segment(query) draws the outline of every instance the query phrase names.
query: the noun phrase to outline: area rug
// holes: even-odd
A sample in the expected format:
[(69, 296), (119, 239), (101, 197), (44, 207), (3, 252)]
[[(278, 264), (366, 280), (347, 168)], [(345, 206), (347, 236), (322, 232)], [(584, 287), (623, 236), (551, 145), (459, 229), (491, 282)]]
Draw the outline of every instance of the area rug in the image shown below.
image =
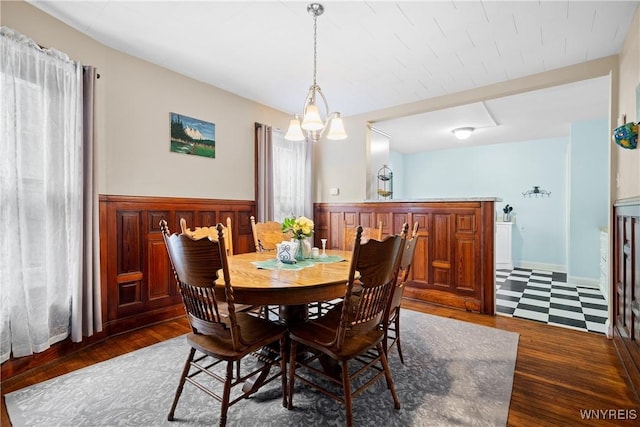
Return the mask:
[[(353, 400), (353, 418), (355, 426), (505, 426), (507, 422), (519, 336), (515, 333), (406, 310), (401, 311), (401, 333), (405, 363), (401, 364), (395, 347), (390, 354), (389, 362), (402, 408), (396, 411), (383, 379)], [(7, 409), (13, 426), (184, 426), (217, 425), (219, 420), (219, 403), (187, 383), (177, 408), (175, 421), (169, 422), (167, 418), (181, 370), (188, 351), (186, 340), (181, 336), (5, 395)], [(228, 426), (345, 426), (344, 409), (338, 402), (296, 383), (294, 409), (288, 410), (282, 406), (278, 380), (264, 386), (258, 393), (230, 408), (227, 422)]]

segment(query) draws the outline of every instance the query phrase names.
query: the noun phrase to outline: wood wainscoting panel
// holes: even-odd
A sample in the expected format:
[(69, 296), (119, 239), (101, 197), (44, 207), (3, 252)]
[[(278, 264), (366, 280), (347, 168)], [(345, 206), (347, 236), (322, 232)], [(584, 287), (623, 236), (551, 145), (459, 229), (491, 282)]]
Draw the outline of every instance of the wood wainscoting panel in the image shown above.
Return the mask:
[[(405, 212), (391, 212), (391, 213), (382, 215), (378, 215), (378, 220), (383, 222), (383, 237), (391, 235), (391, 230), (401, 230), (406, 222), (409, 226), (408, 233), (408, 238), (410, 238), (412, 233), (413, 225), (409, 223), (409, 214)], [(389, 223), (392, 226), (389, 229)], [(389, 221), (389, 216), (391, 218)]]
[(147, 266), (148, 269), (147, 274), (148, 279), (147, 284), (148, 300), (150, 301), (162, 298), (167, 298), (176, 295), (176, 292), (172, 292), (175, 287), (175, 279), (173, 275), (169, 259), (167, 255), (164, 239), (160, 238), (156, 235), (149, 236), (147, 250), (148, 255)]
[(452, 214), (438, 212), (432, 215), (432, 237), (431, 241), (433, 246), (432, 251), (433, 256), (430, 267), (432, 271), (433, 284), (434, 288), (447, 289), (453, 286), (451, 279), (452, 257), (452, 243), (453, 233), (451, 220)]
[(619, 357), (624, 367), (629, 381), (636, 394), (640, 398), (640, 197), (620, 200), (614, 204), (613, 262), (613, 284), (614, 296), (613, 337)]
[(228, 217), (232, 218), (234, 253), (242, 253), (255, 250), (249, 218), (255, 214), (255, 202), (225, 200), (102, 195), (100, 199), (100, 218), (106, 222), (106, 227), (101, 225), (101, 248), (106, 248), (106, 252), (101, 255), (101, 270), (106, 271), (102, 285), (105, 290), (103, 302), (105, 328), (108, 334), (118, 333), (184, 314), (182, 305), (159, 226), (161, 219), (167, 220), (172, 232), (180, 232), (179, 218), (185, 218), (189, 227), (202, 226), (211, 226), (223, 221)]
[[(221, 219), (217, 220), (215, 211), (199, 211), (200, 216), (199, 221), (191, 222), (196, 226), (210, 226), (215, 225), (219, 222), (223, 223), (226, 227), (226, 217), (231, 216), (232, 220), (232, 225), (234, 221), (235, 223), (233, 216), (233, 212), (231, 212), (230, 216), (228, 212), (221, 212)], [(188, 221), (187, 224), (191, 224)]]
[(117, 247), (120, 249), (117, 254), (117, 275), (141, 271), (142, 261), (141, 232), (142, 226), (142, 219), (139, 211), (119, 211), (116, 213)]
[[(187, 227), (192, 229), (196, 226), (201, 226), (201, 224), (197, 223), (195, 217), (195, 211), (184, 211), (180, 210), (175, 212), (174, 218), (173, 222), (169, 222), (169, 214), (166, 218), (171, 231), (174, 232), (180, 232), (181, 229), (180, 222), (181, 219), (185, 219)], [(210, 223), (217, 224), (214, 216)]]
[(344, 224), (341, 212), (330, 212), (329, 214), (330, 218), (329, 229), (325, 237), (328, 238), (327, 249), (342, 249), (343, 230)]
[(494, 315), (495, 282), (494, 245), (495, 199), (482, 200), (399, 202), (369, 202), (348, 204), (318, 203), (314, 204), (314, 217), (320, 224), (319, 230), (329, 239), (328, 248), (340, 248), (342, 243), (342, 228), (346, 224), (350, 226), (377, 226), (377, 221), (383, 221), (383, 236), (400, 233), (405, 222), (410, 224), (419, 223), (418, 239), (409, 281), (405, 289), (405, 296), (461, 309)]

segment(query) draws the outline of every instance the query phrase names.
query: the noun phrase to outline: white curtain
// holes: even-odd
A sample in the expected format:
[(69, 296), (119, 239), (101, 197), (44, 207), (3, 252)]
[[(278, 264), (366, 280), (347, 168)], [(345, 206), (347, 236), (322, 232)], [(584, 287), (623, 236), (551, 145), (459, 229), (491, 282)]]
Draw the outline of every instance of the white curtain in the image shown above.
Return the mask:
[(52, 344), (65, 338), (70, 334), (71, 296), (82, 286), (83, 162), (82, 131), (82, 67), (62, 53), (51, 49), (42, 49), (29, 39), (3, 26), (0, 30), (1, 54), (0, 83), (0, 177), (0, 242), (0, 360), (28, 355), (45, 350)]
[(272, 134), (273, 158), (273, 178), (274, 220), (280, 222), (285, 218), (293, 216), (297, 217), (303, 215), (309, 218), (313, 218), (313, 206), (312, 183), (313, 171), (312, 142), (307, 140), (303, 141), (289, 141), (285, 139), (282, 131), (273, 129)]

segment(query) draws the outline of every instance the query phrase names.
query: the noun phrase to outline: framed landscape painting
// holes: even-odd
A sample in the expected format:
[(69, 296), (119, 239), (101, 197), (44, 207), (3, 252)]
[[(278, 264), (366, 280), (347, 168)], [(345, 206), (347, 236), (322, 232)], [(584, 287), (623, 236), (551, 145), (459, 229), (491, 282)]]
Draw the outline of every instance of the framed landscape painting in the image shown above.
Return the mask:
[(196, 155), (211, 158), (215, 158), (215, 124), (175, 113), (170, 113), (171, 123), (171, 136), (170, 151), (180, 153)]

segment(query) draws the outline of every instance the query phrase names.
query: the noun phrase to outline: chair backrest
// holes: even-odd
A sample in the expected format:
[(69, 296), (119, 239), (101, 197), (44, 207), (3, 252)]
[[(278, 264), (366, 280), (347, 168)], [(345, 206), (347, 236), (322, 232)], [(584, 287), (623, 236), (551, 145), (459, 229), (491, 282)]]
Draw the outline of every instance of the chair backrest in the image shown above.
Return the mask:
[[(339, 326), (334, 340), (331, 344), (340, 349), (347, 338), (351, 338), (357, 335), (365, 334), (378, 327), (381, 323), (394, 282), (397, 264), (402, 252), (404, 237), (400, 235), (392, 235), (381, 241), (370, 239), (365, 243), (361, 243), (362, 231), (362, 226), (357, 226), (348, 281)], [(353, 287), (357, 282), (358, 288), (358, 295), (353, 294)]]
[[(216, 227), (217, 235), (215, 240), (208, 238), (195, 239), (186, 234), (171, 233), (165, 220), (161, 220), (160, 226), (173, 270), (188, 318), (194, 333), (216, 336), (229, 341), (235, 352), (246, 344), (243, 339), (236, 318), (234, 302), (225, 245), (224, 229), (220, 223)], [(225, 301), (219, 301), (216, 297), (214, 289), (219, 278), (220, 269), (223, 277)], [(226, 310), (221, 309), (222, 304), (226, 306)]]
[(271, 251), (276, 251), (276, 244), (281, 243), (282, 241), (291, 239), (293, 236), (291, 232), (282, 233), (282, 224), (274, 221), (260, 222), (256, 222), (254, 216), (251, 216), (250, 218), (255, 248), (256, 248), (256, 252)]
[[(371, 239), (374, 239), (380, 241), (382, 240), (382, 235), (383, 221), (378, 221), (378, 227), (362, 227), (362, 236), (361, 238), (363, 243)], [(353, 244), (357, 231), (357, 227), (349, 227), (345, 225), (343, 231), (343, 246), (342, 250), (347, 251), (353, 250)]]
[[(408, 279), (416, 248), (419, 224), (416, 222), (413, 228), (412, 234), (410, 239), (406, 239), (404, 243), (404, 247), (397, 270), (395, 281), (395, 286), (393, 287), (391, 296), (389, 300), (388, 313), (385, 314), (385, 319), (389, 319), (391, 312), (397, 308), (400, 307), (405, 285)], [(408, 227), (406, 223), (404, 227)]]
[(398, 285), (403, 284), (407, 281), (412, 263), (414, 255), (417, 242), (419, 223), (415, 221), (412, 232), (411, 238), (406, 240), (399, 267), (398, 272), (397, 283)]
[[(212, 240), (218, 240), (217, 226), (194, 227), (193, 231), (187, 227), (186, 220), (181, 217), (180, 224), (182, 233), (194, 239), (208, 238)], [(225, 237), (225, 241), (227, 254), (229, 256), (233, 256), (233, 242), (231, 218), (227, 216), (226, 222), (226, 226), (223, 225), (223, 233)]]

